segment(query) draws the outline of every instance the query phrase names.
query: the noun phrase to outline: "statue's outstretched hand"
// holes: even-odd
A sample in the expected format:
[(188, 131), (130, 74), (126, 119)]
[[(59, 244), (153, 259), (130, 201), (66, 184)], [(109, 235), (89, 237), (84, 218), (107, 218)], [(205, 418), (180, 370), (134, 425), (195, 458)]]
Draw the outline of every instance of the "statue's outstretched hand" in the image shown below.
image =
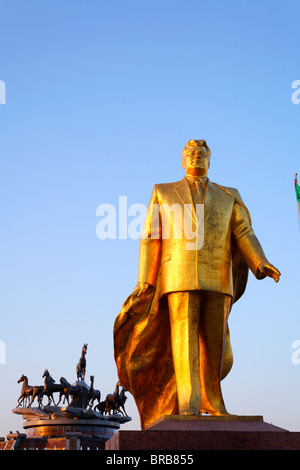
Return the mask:
[(268, 262), (264, 262), (259, 264), (257, 272), (257, 277), (258, 279), (262, 279), (267, 276), (273, 278), (275, 282), (278, 282), (280, 278), (281, 273), (280, 272), (278, 269)]

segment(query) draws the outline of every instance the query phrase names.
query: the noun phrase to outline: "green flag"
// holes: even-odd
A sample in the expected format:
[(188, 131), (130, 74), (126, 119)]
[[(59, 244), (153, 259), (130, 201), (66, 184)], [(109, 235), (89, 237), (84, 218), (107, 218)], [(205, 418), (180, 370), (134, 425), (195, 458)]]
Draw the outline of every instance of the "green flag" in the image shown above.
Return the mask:
[(295, 184), (296, 197), (298, 202), (300, 202), (300, 185), (299, 187), (298, 183)]
[(300, 187), (297, 182), (297, 180), (295, 180), (295, 189), (297, 201), (300, 203)]

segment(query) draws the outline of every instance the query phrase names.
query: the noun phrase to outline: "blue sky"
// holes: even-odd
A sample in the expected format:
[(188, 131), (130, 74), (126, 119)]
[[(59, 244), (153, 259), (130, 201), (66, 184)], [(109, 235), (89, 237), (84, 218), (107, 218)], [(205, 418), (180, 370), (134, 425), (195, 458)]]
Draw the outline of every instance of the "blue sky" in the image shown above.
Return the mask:
[[(96, 234), (98, 205), (112, 203), (118, 212), (119, 196), (125, 196), (129, 204), (147, 204), (154, 184), (179, 180), (183, 177), (181, 150), (189, 139), (206, 139), (212, 152), (209, 176), (212, 181), (238, 188), (251, 213), (254, 229), (269, 259), (283, 273), (279, 285), (268, 279), (259, 282), (250, 274), (247, 291), (232, 311), (229, 321), (235, 362), (232, 371), (224, 381), (223, 390), (228, 410), (233, 413), (263, 415), (266, 421), (290, 430), (300, 430), (300, 365), (292, 362), (292, 343), (300, 338), (299, 301), (299, 222), (293, 182), (295, 172), (300, 172), (300, 106), (292, 103), (292, 82), (300, 79), (299, 54), (299, 21), (300, 5), (298, 1), (184, 0), (70, 1), (10, 0), (1, 2), (0, 59), (0, 79), (6, 83), (6, 105), (0, 105), (0, 204), (1, 211), (0, 339), (6, 346), (5, 364), (0, 364), (0, 436), (22, 427), (21, 417), (11, 414), (21, 390), (16, 380), (24, 373), (32, 384), (41, 384), (44, 368), (48, 369), (57, 382), (62, 375), (70, 381), (75, 380), (76, 365), (84, 342), (88, 342), (87, 377), (95, 374), (95, 386), (104, 396), (113, 390), (117, 379), (113, 355), (112, 332), (114, 320), (136, 283), (139, 240), (126, 239), (100, 240)], [(139, 420), (131, 395), (126, 408), (134, 419), (125, 428), (139, 429)]]

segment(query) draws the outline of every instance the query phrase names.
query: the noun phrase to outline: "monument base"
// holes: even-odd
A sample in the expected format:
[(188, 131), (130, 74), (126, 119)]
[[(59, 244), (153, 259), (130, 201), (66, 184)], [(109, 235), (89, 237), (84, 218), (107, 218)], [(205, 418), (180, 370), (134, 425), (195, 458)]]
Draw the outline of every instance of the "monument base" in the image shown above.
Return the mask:
[(117, 431), (105, 444), (105, 450), (154, 450), (158, 451), (173, 450), (180, 450), (184, 451), (191, 450), (300, 450), (300, 432), (291, 432), (264, 422), (262, 416), (198, 416), (172, 416), (162, 416), (144, 431)]
[(71, 450), (88, 449), (104, 449), (106, 441), (111, 438), (120, 427), (120, 425), (132, 419), (118, 414), (104, 416), (100, 413), (92, 410), (72, 407), (44, 406), (41, 408), (17, 408), (13, 409), (13, 413), (21, 415), (25, 421), (23, 427), (26, 433), (25, 434), (15, 433), (10, 433), (7, 437), (7, 441), (0, 443), (0, 449), (9, 450), (16, 449), (20, 450), (24, 449), (28, 450), (41, 449)]

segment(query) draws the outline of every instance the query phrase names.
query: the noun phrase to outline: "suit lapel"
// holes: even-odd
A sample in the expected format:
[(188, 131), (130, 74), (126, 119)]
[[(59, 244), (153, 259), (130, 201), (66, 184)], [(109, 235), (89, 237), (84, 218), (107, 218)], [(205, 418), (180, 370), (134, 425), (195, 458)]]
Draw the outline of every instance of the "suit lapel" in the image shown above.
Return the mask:
[(195, 224), (196, 224), (196, 213), (191, 192), (190, 187), (186, 178), (183, 178), (182, 180), (176, 183), (175, 184), (175, 189), (174, 187), (175, 193), (176, 193), (178, 198), (185, 208)]
[(212, 208), (216, 198), (216, 193), (213, 184), (208, 180), (207, 184), (208, 184), (206, 196), (204, 204), (204, 221), (206, 221)]

